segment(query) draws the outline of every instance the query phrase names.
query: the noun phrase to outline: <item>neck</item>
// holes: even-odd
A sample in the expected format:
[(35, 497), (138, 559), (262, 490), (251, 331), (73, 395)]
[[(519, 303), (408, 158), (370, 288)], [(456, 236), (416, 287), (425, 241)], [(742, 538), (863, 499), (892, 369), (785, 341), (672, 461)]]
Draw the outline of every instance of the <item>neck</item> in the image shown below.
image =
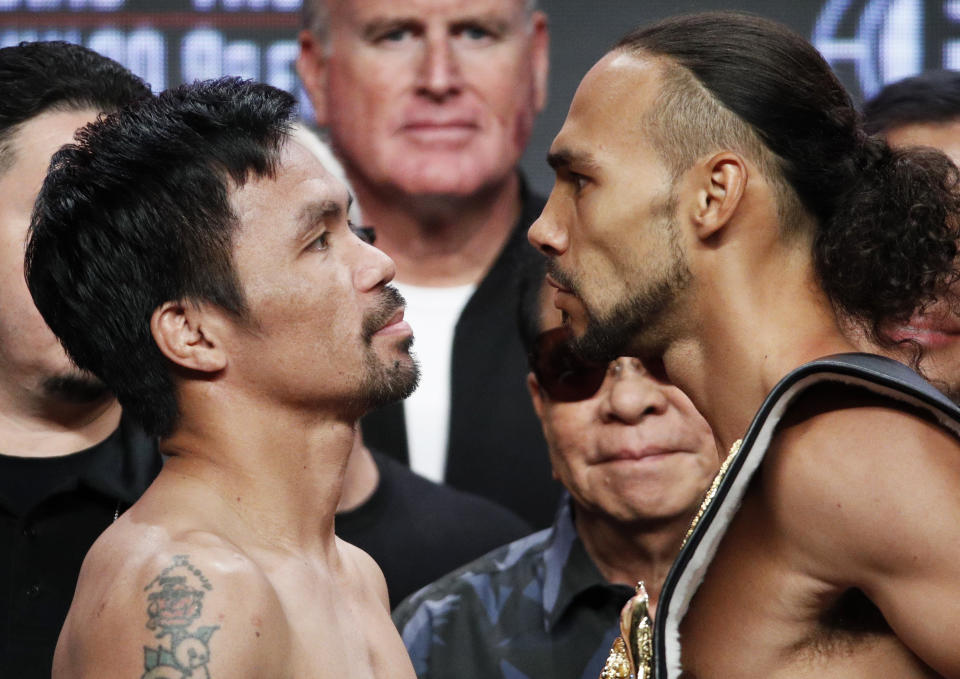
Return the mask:
[(101, 398), (93, 401), (78, 403), (52, 396), (39, 394), (39, 390), (0, 389), (0, 454), (35, 458), (60, 456), (82, 451), (103, 441), (119, 426), (121, 411), (120, 406), (112, 395), (106, 394)]
[(362, 438), (358, 427), (345, 472), (341, 497), (337, 509), (338, 513), (350, 511), (359, 507), (369, 500), (378, 487), (380, 475), (378, 467), (370, 451), (363, 445)]
[(574, 513), (578, 533), (588, 553), (604, 577), (608, 582), (635, 587), (642, 579), (648, 593), (651, 612), (655, 611), (664, 580), (681, 547), (683, 539), (695, 512), (676, 517), (642, 524), (628, 525), (612, 520), (607, 514), (590, 512), (577, 505)]
[[(334, 553), (334, 515), (341, 496), (344, 474), (355, 436), (355, 421), (349, 418), (296, 410), (241, 395), (209, 394), (207, 398), (193, 398), (181, 392), (180, 404), (183, 415), (175, 433), (161, 443), (161, 449), (172, 456), (164, 469), (170, 475), (196, 479), (198, 491), (213, 497), (228, 519), (241, 521), (242, 533), (237, 539), (244, 542), (299, 553), (313, 552)], [(203, 385), (194, 385), (194, 396), (202, 395)]]
[(397, 265), (397, 280), (407, 284), (438, 287), (473, 284), (479, 282), (492, 265), (509, 237), (521, 211), (519, 177), (513, 172), (502, 181), (471, 196), (408, 196), (367, 185), (361, 176), (353, 174), (349, 176), (366, 221), (377, 228), (377, 246), (393, 258)]
[(696, 279), (710, 282), (693, 290), (690, 299), (696, 300), (694, 314), (698, 321), (692, 333), (669, 344), (662, 355), (668, 378), (683, 390), (712, 427), (721, 451), (729, 450), (734, 441), (742, 437), (765, 397), (786, 374), (805, 363), (826, 355), (857, 350), (842, 333), (829, 301), (820, 288), (808, 259), (767, 257), (768, 262), (725, 271), (712, 271)]

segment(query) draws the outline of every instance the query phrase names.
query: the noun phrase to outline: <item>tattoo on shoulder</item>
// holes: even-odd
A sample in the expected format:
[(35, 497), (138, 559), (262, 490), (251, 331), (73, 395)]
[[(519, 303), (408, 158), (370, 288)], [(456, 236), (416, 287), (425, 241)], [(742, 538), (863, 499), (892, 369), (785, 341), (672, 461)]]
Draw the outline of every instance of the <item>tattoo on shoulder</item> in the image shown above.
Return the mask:
[(197, 567), (190, 563), (187, 555), (176, 555), (171, 565), (161, 571), (144, 589), (147, 594), (147, 628), (156, 632), (157, 647), (144, 646), (144, 673), (140, 679), (209, 679), (210, 674), (207, 666), (210, 658), (209, 639), (220, 626), (203, 626), (195, 625), (202, 613), (204, 593), (213, 589), (209, 581)]

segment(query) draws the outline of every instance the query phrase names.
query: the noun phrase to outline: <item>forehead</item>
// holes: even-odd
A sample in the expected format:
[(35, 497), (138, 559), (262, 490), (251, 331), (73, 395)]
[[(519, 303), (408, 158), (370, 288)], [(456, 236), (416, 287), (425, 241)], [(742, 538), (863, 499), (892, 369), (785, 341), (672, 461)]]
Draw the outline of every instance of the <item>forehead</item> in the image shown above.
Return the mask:
[(658, 94), (661, 66), (656, 58), (639, 57), (621, 52), (613, 52), (601, 59), (586, 75), (576, 91), (566, 119), (551, 147), (551, 153), (570, 154), (574, 157), (588, 156), (598, 159), (628, 151), (637, 144), (642, 144), (645, 136), (642, 124), (646, 113), (652, 108)]
[(960, 164), (960, 118), (950, 121), (939, 123), (921, 123), (909, 124), (889, 130), (885, 135), (887, 142), (894, 146), (927, 146), (941, 150), (953, 160), (955, 164)]
[(12, 152), (10, 160), (18, 164), (28, 164), (32, 166), (42, 166), (45, 170), (54, 152), (64, 145), (73, 142), (76, 130), (95, 119), (97, 115), (97, 111), (86, 109), (62, 111), (46, 111), (20, 124), (11, 138), (10, 148)]
[(328, 0), (328, 6), (331, 19), (347, 19), (361, 22), (381, 17), (402, 17), (410, 19), (446, 18), (453, 19), (466, 15), (479, 15), (495, 13), (500, 15), (521, 14), (526, 4), (526, 0)]

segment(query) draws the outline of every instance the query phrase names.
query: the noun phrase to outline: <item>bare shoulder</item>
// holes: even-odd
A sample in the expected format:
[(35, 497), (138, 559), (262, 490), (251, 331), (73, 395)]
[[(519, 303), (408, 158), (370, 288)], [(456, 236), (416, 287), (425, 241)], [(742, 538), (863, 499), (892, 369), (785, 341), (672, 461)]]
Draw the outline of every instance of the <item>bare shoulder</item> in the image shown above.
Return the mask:
[(123, 534), (131, 527), (117, 526), (94, 545), (83, 564), (74, 600), (57, 646), (53, 677), (76, 677), (164, 679), (170, 677), (205, 676), (284, 677), (290, 635), (282, 608), (271, 583), (259, 567), (239, 549), (211, 534), (197, 531), (166, 539), (149, 526), (134, 540)]
[[(847, 567), (878, 566), (901, 553), (908, 558), (910, 549), (932, 517), (956, 516), (960, 509), (960, 443), (953, 433), (924, 413), (860, 388), (829, 385), (809, 390), (792, 408), (775, 438), (762, 473), (762, 490), (777, 522), (815, 559), (819, 559), (841, 577)], [(853, 557), (858, 563), (837, 563)]]
[(358, 592), (374, 593), (378, 601), (389, 611), (389, 601), (387, 585), (381, 569), (374, 559), (361, 549), (349, 543), (337, 538), (337, 545), (344, 566), (344, 570), (351, 584), (355, 584), (358, 588)]

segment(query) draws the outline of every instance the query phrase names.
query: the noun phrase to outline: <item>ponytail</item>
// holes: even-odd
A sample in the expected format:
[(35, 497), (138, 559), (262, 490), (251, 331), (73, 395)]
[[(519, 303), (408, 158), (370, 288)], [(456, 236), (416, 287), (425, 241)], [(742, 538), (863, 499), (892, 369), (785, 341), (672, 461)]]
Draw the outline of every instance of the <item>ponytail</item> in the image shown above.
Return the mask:
[(875, 340), (882, 342), (881, 328), (889, 322), (904, 322), (914, 311), (945, 293), (958, 276), (955, 270), (960, 234), (960, 172), (947, 156), (937, 150), (921, 148), (891, 149), (883, 139), (862, 135), (847, 187), (839, 192), (830, 215), (820, 223), (814, 238), (814, 263), (823, 288), (840, 314), (863, 321)]

